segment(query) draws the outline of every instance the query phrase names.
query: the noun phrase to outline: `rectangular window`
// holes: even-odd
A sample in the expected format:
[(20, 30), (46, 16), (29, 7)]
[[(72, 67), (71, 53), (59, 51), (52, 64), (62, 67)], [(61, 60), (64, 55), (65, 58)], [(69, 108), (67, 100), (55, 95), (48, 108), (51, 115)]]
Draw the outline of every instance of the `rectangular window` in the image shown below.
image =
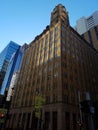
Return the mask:
[(64, 45), (63, 47), (62, 45), (62, 51), (65, 51), (66, 50)]
[(56, 45), (55, 50), (56, 53), (58, 49), (58, 48)]
[(50, 96), (46, 96), (46, 104), (50, 103)]
[(68, 104), (68, 96), (64, 94), (63, 97), (63, 101), (64, 103)]
[(58, 66), (58, 62), (55, 62), (55, 63), (54, 67), (57, 68)]
[(58, 72), (56, 72), (58, 71), (54, 72), (54, 78), (57, 78), (58, 76)]
[(57, 101), (57, 95), (55, 94), (53, 94), (53, 103), (56, 103)]

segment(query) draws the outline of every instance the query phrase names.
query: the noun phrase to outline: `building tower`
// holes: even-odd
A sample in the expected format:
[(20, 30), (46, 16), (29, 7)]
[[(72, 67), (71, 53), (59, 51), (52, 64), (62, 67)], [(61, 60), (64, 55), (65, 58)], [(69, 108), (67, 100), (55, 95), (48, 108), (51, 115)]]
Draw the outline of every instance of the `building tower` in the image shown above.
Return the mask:
[(19, 47), (20, 46), (16, 43), (12, 41), (9, 42), (9, 43), (5, 48), (0, 54), (0, 91), (1, 89), (2, 83), (4, 79), (7, 68), (10, 60), (14, 52), (16, 52), (16, 51)]
[(81, 35), (86, 32), (93, 27), (97, 25), (98, 25), (98, 10), (93, 13), (93, 14), (86, 18), (85, 17), (81, 17), (81, 18), (77, 20), (76, 25), (74, 28), (77, 32)]
[[(51, 14), (51, 21), (49, 26), (47, 26), (45, 30), (30, 43), (28, 47), (25, 51), (19, 76), (14, 95), (12, 99), (11, 108), (9, 112), (11, 118), (7, 121), (6, 128), (9, 129), (19, 129), (28, 130), (26, 129), (34, 130), (40, 127), (44, 129), (53, 130), (81, 130), (80, 126), (76, 123), (80, 118), (79, 110), (78, 91), (80, 91), (82, 100), (84, 98), (83, 93), (87, 91), (89, 92), (92, 100), (95, 104), (98, 100), (98, 87), (97, 89), (98, 81), (97, 79), (98, 75), (98, 71), (96, 71), (98, 67), (98, 53), (71, 27), (69, 23), (68, 14), (64, 6), (60, 4), (56, 6)], [(86, 129), (89, 127), (87, 121), (88, 120), (84, 120), (84, 128)]]
[(50, 25), (52, 26), (56, 24), (59, 20), (60, 23), (61, 21), (65, 23), (63, 24), (66, 24), (68, 27), (69, 23), (69, 20), (68, 13), (65, 8), (65, 7), (60, 4), (57, 6), (56, 6), (51, 14), (51, 21)]
[(20, 69), (23, 56), (25, 49), (27, 45), (28, 44), (24, 44), (24, 45), (19, 47), (17, 50), (12, 56), (7, 69), (4, 80), (2, 84), (1, 91), (0, 93), (3, 95), (4, 95), (6, 88), (8, 90), (10, 86), (11, 81), (13, 74), (17, 72), (17, 74)]

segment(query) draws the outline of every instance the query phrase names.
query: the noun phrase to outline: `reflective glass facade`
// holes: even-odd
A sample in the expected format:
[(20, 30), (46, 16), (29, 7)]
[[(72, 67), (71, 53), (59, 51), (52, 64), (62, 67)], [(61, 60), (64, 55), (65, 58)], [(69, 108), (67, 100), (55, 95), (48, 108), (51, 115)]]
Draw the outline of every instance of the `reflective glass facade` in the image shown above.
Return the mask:
[(16, 52), (16, 51), (19, 47), (20, 46), (16, 43), (12, 41), (9, 42), (9, 43), (5, 48), (0, 54), (0, 88), (1, 90), (1, 86), (6, 72), (8, 65), (13, 53)]
[(22, 58), (24, 51), (25, 46), (21, 47), (19, 47), (17, 51), (15, 52), (17, 53), (14, 53), (9, 63), (9, 65), (5, 76), (4, 81), (1, 88), (1, 92), (0, 93), (3, 94), (4, 94), (6, 87), (8, 88), (10, 85), (11, 80), (13, 75), (13, 73), (17, 72), (20, 68), (21, 64)]

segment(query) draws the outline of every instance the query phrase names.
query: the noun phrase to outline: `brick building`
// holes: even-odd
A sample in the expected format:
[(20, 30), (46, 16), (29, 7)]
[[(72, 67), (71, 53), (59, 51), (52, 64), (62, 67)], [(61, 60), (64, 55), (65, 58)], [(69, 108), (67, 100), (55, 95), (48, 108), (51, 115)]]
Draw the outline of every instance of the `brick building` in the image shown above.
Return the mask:
[[(34, 130), (35, 124), (34, 112), (36, 111), (35, 104), (36, 106), (36, 99), (39, 95), (39, 97), (45, 99), (44, 104), (40, 106), (41, 113), (40, 117), (42, 122), (41, 123), (41, 127), (45, 126), (44, 130), (79, 130), (80, 128), (79, 124), (77, 123), (80, 119), (78, 92), (79, 92), (83, 101), (85, 92), (89, 92), (91, 98), (93, 103), (98, 102), (98, 79), (97, 81), (98, 75), (98, 52), (89, 44), (70, 26), (69, 21), (68, 14), (64, 6), (60, 4), (56, 6), (51, 14), (51, 21), (49, 26), (47, 26), (45, 30), (31, 42), (25, 52), (20, 72), (19, 77), (15, 91), (12, 101), (10, 111), (9, 110), (10, 117), (6, 125), (6, 129), (10, 130), (14, 129), (17, 130), (21, 129), (22, 130)], [(84, 130), (86, 130), (89, 126), (87, 122), (87, 118), (83, 117), (84, 125), (83, 123)]]

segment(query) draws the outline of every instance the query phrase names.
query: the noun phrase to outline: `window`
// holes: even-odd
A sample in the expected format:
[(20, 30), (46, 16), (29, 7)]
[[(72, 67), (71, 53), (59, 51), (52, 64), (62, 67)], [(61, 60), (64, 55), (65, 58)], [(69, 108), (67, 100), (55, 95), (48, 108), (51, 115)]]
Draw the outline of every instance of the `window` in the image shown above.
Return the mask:
[(56, 103), (57, 101), (57, 95), (55, 94), (53, 94), (53, 103)]
[(69, 55), (70, 54), (70, 50), (67, 50), (67, 54)]
[(50, 57), (48, 61), (51, 62), (52, 62), (53, 58)]
[(57, 38), (54, 42), (56, 45), (58, 43), (58, 39)]
[(54, 67), (57, 68), (58, 66), (58, 62), (55, 62), (55, 63)]
[(68, 103), (68, 96), (64, 94), (63, 97), (63, 101), (64, 103)]
[(50, 48), (50, 55), (51, 55), (53, 51), (52, 52), (52, 48)]
[(57, 78), (58, 76), (58, 72), (54, 72), (54, 78)]
[(49, 74), (48, 75), (47, 79), (50, 80), (51, 80), (52, 76), (53, 75)]
[(66, 78), (67, 78), (67, 73), (65, 72), (63, 76)]
[(58, 48), (56, 45), (55, 49), (55, 53), (58, 49)]
[(67, 83), (63, 81), (63, 88), (66, 89), (68, 88), (68, 83)]
[(56, 52), (55, 57), (56, 58), (58, 58), (58, 54)]
[(53, 31), (51, 31), (50, 34), (50, 41), (54, 40), (53, 39)]
[(62, 27), (62, 31), (65, 31), (65, 27), (63, 25)]
[(50, 43), (50, 48), (52, 48), (53, 43)]
[(48, 90), (46, 91), (50, 91), (51, 90), (51, 86), (52, 85), (48, 84), (46, 89)]
[(50, 96), (46, 96), (46, 103), (50, 103)]
[(58, 27), (55, 27), (55, 32), (59, 31), (58, 30)]
[(66, 50), (64, 45), (63, 47), (62, 45), (62, 51), (65, 51)]
[(57, 82), (54, 82), (53, 85), (53, 89), (57, 89)]
[(54, 36), (55, 40), (58, 36), (58, 32), (56, 32)]
[(62, 38), (62, 43), (65, 44), (65, 40), (63, 39)]
[(62, 32), (62, 38), (65, 38), (65, 34), (66, 33)]
[(52, 66), (49, 66), (49, 71), (53, 70), (52, 69)]

